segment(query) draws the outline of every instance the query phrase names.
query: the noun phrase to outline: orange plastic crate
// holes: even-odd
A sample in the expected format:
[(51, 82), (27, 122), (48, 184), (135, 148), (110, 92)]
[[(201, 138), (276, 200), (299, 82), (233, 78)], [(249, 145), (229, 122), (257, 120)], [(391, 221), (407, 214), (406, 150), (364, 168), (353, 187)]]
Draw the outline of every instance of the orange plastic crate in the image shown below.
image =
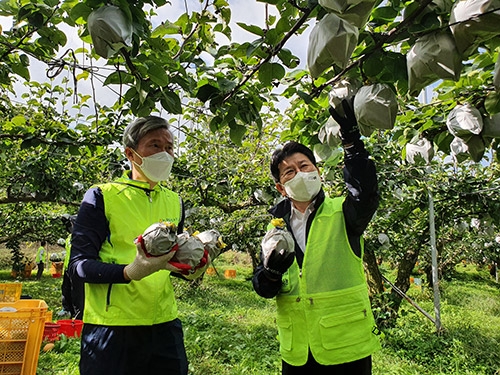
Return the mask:
[(4, 302), (0, 303), (0, 375), (35, 375), (44, 328), (47, 310), (47, 304), (42, 300), (31, 300), (27, 299), (8, 303)]
[(19, 300), (21, 295), (22, 289), (22, 283), (0, 283), (0, 302), (14, 302)]

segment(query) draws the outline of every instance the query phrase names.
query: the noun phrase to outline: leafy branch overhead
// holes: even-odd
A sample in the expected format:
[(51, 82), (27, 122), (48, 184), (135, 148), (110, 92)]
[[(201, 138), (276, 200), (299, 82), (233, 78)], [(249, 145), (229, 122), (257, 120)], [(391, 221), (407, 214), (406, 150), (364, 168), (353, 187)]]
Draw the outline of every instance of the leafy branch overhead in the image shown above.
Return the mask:
[[(73, 71), (75, 93), (82, 80), (99, 80), (116, 93), (116, 109), (139, 116), (161, 109), (178, 116), (195, 99), (205, 103), (204, 111), (211, 115), (210, 129), (215, 132), (229, 126), (231, 139), (239, 145), (250, 127), (264, 128), (261, 115), (270, 101), (279, 103), (282, 96), (290, 102), (289, 131), (282, 134), (286, 138), (301, 136), (304, 142), (314, 144), (319, 142), (317, 136), (320, 127), (327, 119), (325, 110), (330, 89), (343, 79), (358, 79), (365, 84), (386, 82), (397, 92), (402, 115), (408, 105), (420, 108), (414, 97), (408, 95), (408, 79), (406, 55), (420, 36), (449, 28), (451, 3), (438, 4), (430, 0), (419, 2), (367, 2), (368, 12), (367, 21), (360, 28), (356, 46), (345, 67), (333, 64), (314, 80), (298, 57), (304, 53), (295, 49), (293, 37), (308, 32), (331, 11), (333, 1), (310, 1), (260, 0), (262, 13), (255, 16), (256, 24), (234, 23), (234, 7), (226, 0), (185, 2), (185, 11), (174, 20), (169, 17), (170, 2), (158, 0), (128, 2), (124, 1), (39, 0), (20, 5), (13, 1), (1, 3), (0, 14), (12, 18), (14, 26), (0, 35), (0, 83), (7, 89), (11, 88), (15, 76), (30, 80), (28, 56), (52, 65), (67, 45), (67, 38), (63, 28), (73, 27), (84, 43), (76, 54), (59, 59), (59, 66)], [(471, 100), (471, 91), (475, 91), (474, 100), (485, 105), (486, 116), (500, 112), (499, 95), (492, 88), (491, 76), (471, 82), (467, 67), (478, 58), (482, 60), (482, 69), (492, 70), (497, 54), (495, 37), (480, 44), (468, 59), (457, 83), (446, 82), (443, 89), (445, 98), (436, 109), (447, 111), (456, 103)], [(123, 16), (123, 24), (131, 29), (130, 40), (110, 45), (105, 58), (97, 54), (88, 27), (89, 15), (108, 6), (116, 7)], [(403, 120), (397, 124), (433, 139), (440, 149), (446, 151), (449, 145), (440, 143), (444, 129), (442, 123), (434, 123), (423, 132), (418, 123), (407, 123)], [(247, 41), (232, 41), (234, 27), (245, 30), (249, 36)], [(494, 8), (480, 16), (497, 15), (498, 11)], [(352, 5), (346, 0), (345, 14)], [(101, 115), (95, 110), (96, 123)]]

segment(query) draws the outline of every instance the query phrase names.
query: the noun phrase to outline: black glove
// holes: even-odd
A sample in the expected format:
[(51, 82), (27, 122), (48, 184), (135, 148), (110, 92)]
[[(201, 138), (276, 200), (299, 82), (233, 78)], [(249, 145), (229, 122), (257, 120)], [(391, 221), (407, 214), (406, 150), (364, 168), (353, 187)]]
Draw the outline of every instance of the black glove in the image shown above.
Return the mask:
[(272, 279), (279, 279), (283, 273), (285, 273), (292, 264), (294, 260), (295, 254), (294, 247), (295, 247), (292, 235), (285, 229), (276, 227), (269, 230), (264, 237), (261, 243), (263, 265), (266, 271), (267, 276)]
[(340, 102), (344, 111), (344, 115), (342, 117), (331, 105), (329, 108), (329, 112), (332, 117), (340, 126), (340, 137), (343, 145), (351, 145), (355, 143), (360, 139), (360, 134), (358, 124), (354, 113), (353, 106), (354, 96), (350, 99), (344, 99)]
[(272, 278), (281, 277), (282, 273), (283, 275), (293, 263), (295, 255), (295, 252), (284, 252), (272, 251), (269, 256), (267, 260), (267, 264), (265, 266), (266, 271), (270, 273)]

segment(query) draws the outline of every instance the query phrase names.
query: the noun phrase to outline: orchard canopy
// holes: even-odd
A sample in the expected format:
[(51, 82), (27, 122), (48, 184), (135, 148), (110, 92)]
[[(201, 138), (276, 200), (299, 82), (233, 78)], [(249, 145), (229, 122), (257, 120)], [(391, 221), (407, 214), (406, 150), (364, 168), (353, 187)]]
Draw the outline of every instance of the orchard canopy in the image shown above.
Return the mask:
[[(442, 260), (446, 266), (467, 255), (486, 262), (498, 255), (497, 229), (498, 219), (498, 137), (500, 133), (500, 77), (498, 60), (500, 45), (500, 0), (424, 0), (420, 1), (326, 0), (175, 0), (85, 0), (8, 0), (0, 2), (0, 130), (0, 242), (13, 249), (18, 241), (65, 238), (59, 216), (66, 212), (75, 213), (84, 191), (94, 183), (116, 177), (125, 165), (119, 142), (123, 128), (133, 117), (156, 113), (170, 120), (178, 141), (177, 154), (171, 185), (182, 194), (188, 209), (188, 224), (199, 227), (218, 227), (231, 247), (256, 252), (267, 221), (266, 210), (276, 197), (268, 169), (270, 151), (285, 140), (294, 139), (313, 147), (321, 163), (330, 195), (345, 193), (339, 166), (342, 155), (328, 111), (346, 93), (356, 93), (354, 103), (359, 122), (364, 115), (363, 138), (379, 169), (382, 205), (367, 236), (367, 254), (373, 249), (407, 268), (401, 275), (403, 285), (422, 251), (428, 246), (427, 189), (434, 189)], [(466, 249), (457, 254), (457, 241), (467, 241)], [(472, 218), (481, 224), (471, 228)]]

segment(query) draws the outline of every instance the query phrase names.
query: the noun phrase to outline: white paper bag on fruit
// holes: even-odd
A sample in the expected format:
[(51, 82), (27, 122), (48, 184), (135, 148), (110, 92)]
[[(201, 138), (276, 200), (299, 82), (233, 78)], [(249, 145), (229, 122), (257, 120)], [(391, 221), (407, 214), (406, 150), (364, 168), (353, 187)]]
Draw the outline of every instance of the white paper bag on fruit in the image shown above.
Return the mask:
[(111, 5), (105, 5), (90, 13), (87, 20), (87, 25), (95, 51), (98, 55), (105, 58), (109, 58), (121, 48), (131, 46), (133, 30), (132, 24), (123, 11), (119, 7)]
[(326, 11), (334, 13), (351, 24), (359, 28), (363, 28), (371, 15), (372, 10), (376, 3), (376, 1), (370, 0), (319, 0), (318, 2)]
[(462, 105), (456, 105), (450, 112), (447, 118), (446, 123), (449, 132), (456, 137), (460, 137), (466, 140), (473, 135), (477, 135), (481, 133), (483, 126), (483, 120), (480, 111), (469, 103), (466, 103)]
[(456, 81), (460, 78), (460, 74), (462, 69), (462, 63), (461, 54), (459, 53), (452, 35), (448, 33), (439, 32), (425, 35), (417, 40), (406, 56), (409, 81), (409, 90), (411, 95), (418, 95), (423, 88), (440, 79), (448, 79)]
[(224, 243), (220, 234), (217, 230), (211, 229), (198, 233), (194, 234), (204, 245), (205, 249), (207, 249), (209, 253), (211, 263), (219, 256), (221, 252), (227, 245)]
[(431, 142), (425, 138), (421, 138), (411, 142), (406, 145), (406, 159), (409, 163), (413, 164), (418, 161), (419, 158), (428, 165), (434, 156), (434, 150), (433, 146)]
[(344, 99), (350, 102), (350, 100), (357, 92), (362, 86), (362, 84), (360, 81), (353, 79), (344, 79), (334, 85), (329, 93), (329, 103), (341, 117), (345, 115), (343, 106), (341, 104)]
[(333, 65), (343, 68), (347, 65), (353, 51), (357, 44), (359, 32), (357, 28), (333, 13), (328, 13), (319, 22), (315, 24), (310, 34), (307, 55), (307, 63), (310, 73), (313, 78), (319, 77), (325, 70)]
[(454, 4), (450, 13), (449, 25), (455, 39), (457, 47), (462, 56), (465, 60), (475, 51), (480, 44), (490, 39), (500, 35), (500, 13), (498, 10), (500, 7), (500, 0), (458, 0)]
[(167, 254), (173, 250), (175, 251), (175, 248), (177, 244), (177, 227), (175, 224), (168, 222), (160, 222), (151, 225), (143, 232), (139, 239), (142, 238), (143, 248), (146, 254), (150, 256), (159, 256)]
[(485, 146), (482, 137), (477, 135), (472, 135), (467, 141), (456, 136), (450, 145), (451, 153), (457, 162), (461, 162), (469, 158), (476, 162), (480, 161), (484, 155), (485, 150)]
[(392, 90), (387, 84), (377, 83), (376, 84), (364, 86), (359, 89), (354, 99), (354, 111), (360, 130), (363, 130), (362, 134), (373, 129), (393, 129), (398, 110), (398, 105), (396, 96)]

